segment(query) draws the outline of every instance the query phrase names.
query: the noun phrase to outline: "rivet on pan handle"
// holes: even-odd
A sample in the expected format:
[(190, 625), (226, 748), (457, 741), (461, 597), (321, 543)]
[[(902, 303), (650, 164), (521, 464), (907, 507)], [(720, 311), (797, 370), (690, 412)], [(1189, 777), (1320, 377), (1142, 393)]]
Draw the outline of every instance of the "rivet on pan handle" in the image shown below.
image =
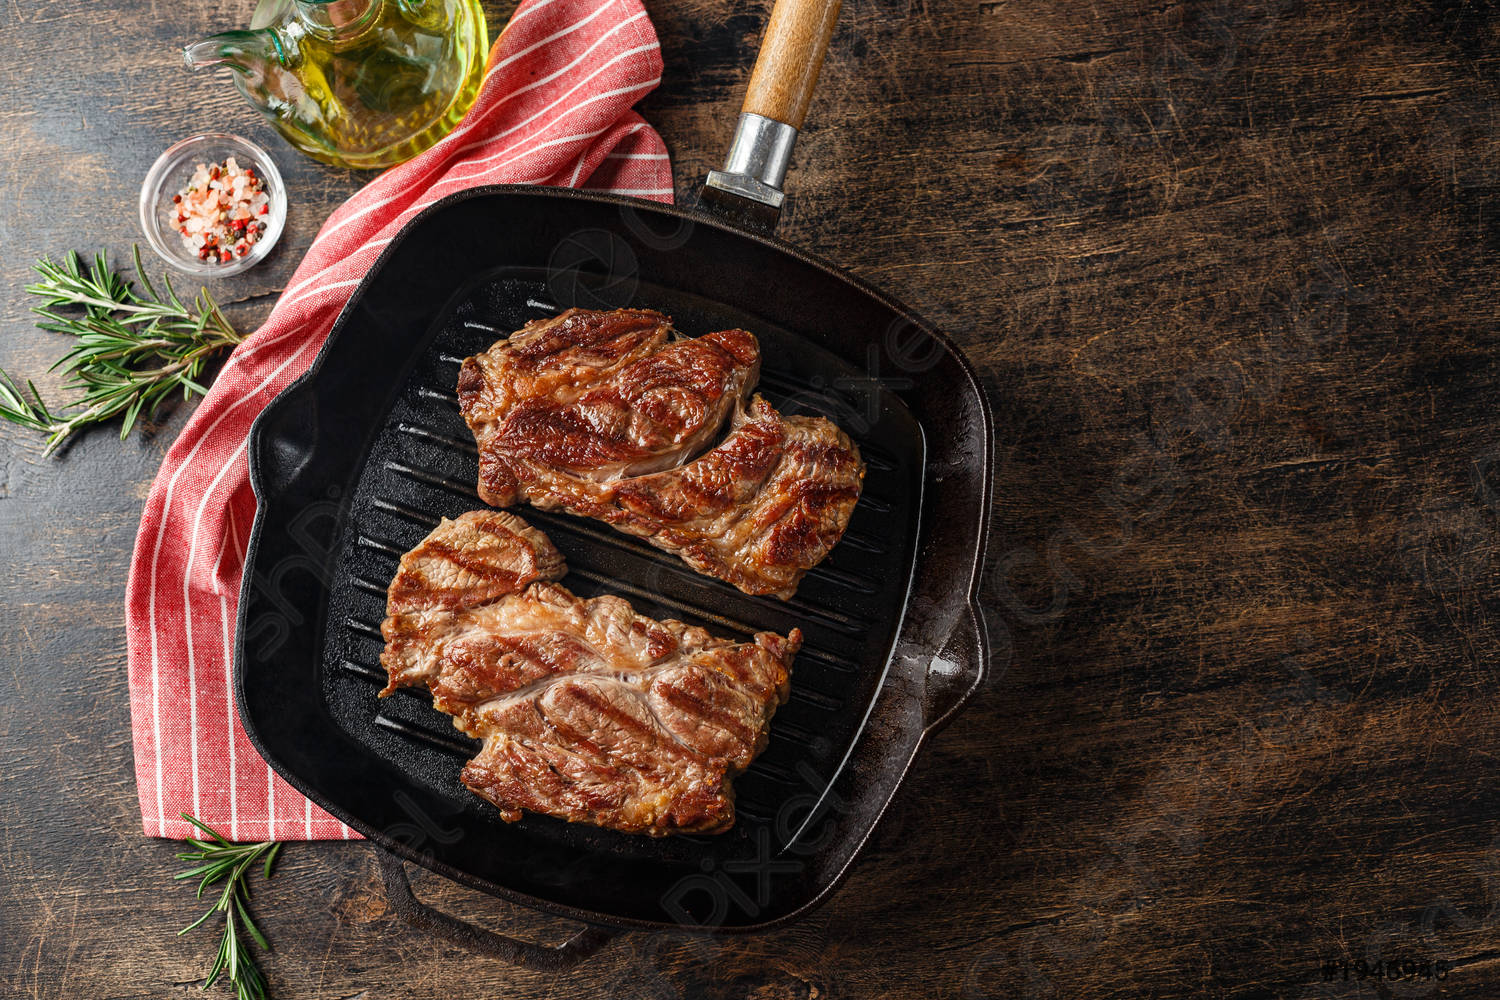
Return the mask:
[(925, 735), (932, 736), (947, 724), (967, 700), (983, 683), (987, 675), (990, 649), (988, 635), (983, 615), (974, 604), (968, 603), (963, 608), (946, 641), (928, 664), (922, 700)]
[(436, 935), (471, 952), (531, 969), (546, 971), (564, 971), (594, 954), (620, 932), (590, 924), (559, 946), (547, 946), (523, 941), (482, 928), (439, 911), (421, 902), (414, 896), (401, 859), (383, 850), (377, 850), (388, 901), (397, 915), (416, 928)]
[(703, 189), (703, 204), (741, 223), (768, 231), (775, 227), (784, 199), (782, 187), (797, 134), (803, 123), (841, 5), (840, 0), (777, 0), (770, 16), (737, 125), (735, 136), (722, 170), (710, 171)]

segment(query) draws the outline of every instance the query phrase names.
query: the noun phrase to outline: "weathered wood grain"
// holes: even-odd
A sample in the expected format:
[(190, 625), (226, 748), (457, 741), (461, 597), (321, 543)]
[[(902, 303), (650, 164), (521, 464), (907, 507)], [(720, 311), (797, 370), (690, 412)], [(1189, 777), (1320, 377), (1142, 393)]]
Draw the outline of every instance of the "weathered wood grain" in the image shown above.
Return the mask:
[[(986, 600), (999, 653), (991, 686), (924, 755), (866, 855), (830, 905), (786, 931), (729, 941), (630, 933), (564, 976), (475, 962), (396, 923), (364, 845), (296, 845), (257, 901), (278, 950), (266, 966), (277, 997), (478, 997), (1492, 997), (1500, 986), (1500, 775), (1496, 615), (1500, 529), (1500, 339), (1495, 275), (1500, 258), (1500, 15), (1482, 0), (970, 2), (852, 0), (846, 4), (797, 155), (782, 232), (907, 300), (964, 343), (980, 367), (998, 413), (999, 484)], [(140, 838), (131, 771), (121, 609), (135, 518), (181, 410), (123, 444), (98, 432), (50, 462), (28, 436), (0, 428), (0, 602), (0, 995), (144, 998), (195, 995), (213, 942), (172, 934), (195, 914), (188, 892), (170, 883), (175, 845)], [(276, 142), (222, 81), (179, 70), (173, 46), (248, 18), (249, 1), (190, 5), (52, 0), (0, 6), (0, 149), (0, 365), (37, 374), (58, 354), (56, 338), (30, 328), (20, 287), (38, 254), (131, 243), (138, 180), (162, 147), (194, 130), (225, 125)], [(670, 144), (681, 197), (721, 158), (767, 4), (647, 0), (663, 42), (667, 77), (642, 108)], [(219, 289), (245, 327), (263, 315), (324, 216), (362, 181), (277, 150), (295, 197), (287, 236), (268, 264)], [(572, 928), (413, 872), (417, 893), (463, 915), (546, 941)], [(1323, 982), (1323, 962), (1382, 958), (1449, 961), (1443, 982)]]

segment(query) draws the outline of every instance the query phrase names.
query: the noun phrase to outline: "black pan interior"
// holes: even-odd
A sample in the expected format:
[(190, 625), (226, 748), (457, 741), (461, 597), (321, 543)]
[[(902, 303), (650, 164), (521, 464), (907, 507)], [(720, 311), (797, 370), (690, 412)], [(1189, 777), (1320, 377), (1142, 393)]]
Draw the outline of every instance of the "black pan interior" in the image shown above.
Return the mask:
[[(724, 637), (747, 638), (756, 631), (803, 629), (805, 646), (795, 661), (791, 697), (774, 718), (769, 746), (735, 783), (737, 823), (727, 835), (659, 838), (626, 835), (531, 814), (512, 827), (458, 782), (458, 770), (480, 745), (461, 734), (415, 690), (379, 702), (374, 694), (385, 682), (378, 661), (386, 589), (400, 554), (414, 546), (438, 521), (485, 505), (475, 496), (478, 457), (457, 407), (454, 387), (460, 361), (530, 320), (557, 312), (543, 270), (503, 267), (480, 276), (459, 294), (436, 324), (363, 466), (339, 544), (339, 571), (333, 581), (324, 633), (322, 681), (331, 716), (354, 738), (445, 796), (492, 837), (548, 841), (613, 858), (697, 866), (707, 857), (717, 866), (747, 859), (763, 835), (778, 853), (789, 845), (806, 812), (783, 813), (787, 802), (821, 789), (836, 772), (878, 690), (904, 608), (920, 492), (921, 440), (917, 425), (894, 398), (856, 438), (868, 465), (867, 480), (844, 540), (788, 600), (746, 595), (727, 584), (701, 576), (673, 557), (594, 521), (522, 507), (515, 511), (549, 534), (568, 560), (569, 574), (561, 583), (582, 596), (611, 593), (628, 598), (640, 612), (702, 626)], [(851, 407), (836, 387), (859, 377), (859, 372), (793, 334), (718, 303), (640, 283), (632, 305), (663, 310), (688, 335), (739, 326), (756, 332), (766, 357), (759, 391), (784, 412), (821, 413), (836, 419)], [(805, 772), (820, 776), (811, 788)]]
[[(898, 733), (859, 738), (902, 636), (924, 522), (924, 469), (932, 433), (902, 400), (920, 381), (889, 378), (893, 349), (909, 363), (916, 334), (900, 316), (852, 285), (794, 279), (808, 266), (765, 244), (759, 260), (747, 256), (736, 233), (631, 206), (503, 191), (477, 192), (428, 212), (387, 251), (341, 317), (314, 370), (267, 409), (251, 436), (252, 479), (260, 502), (242, 601), (237, 678), (243, 719), (258, 748), (290, 781), (356, 829), (433, 868), (491, 892), (586, 919), (666, 925), (757, 926), (795, 914), (827, 891), (866, 837), (907, 762), (927, 719), (900, 720)], [(769, 747), (736, 783), (739, 822), (725, 835), (658, 839), (634, 837), (532, 815), (512, 825), (458, 783), (458, 770), (476, 748), (418, 693), (379, 700), (378, 629), (395, 561), (442, 518), (474, 509), (477, 460), (453, 393), (459, 362), (520, 325), (569, 305), (650, 307), (665, 311), (688, 336), (739, 325), (760, 337), (764, 356), (761, 392), (784, 412), (820, 412), (835, 419), (860, 444), (869, 472), (847, 536), (789, 602), (747, 596), (599, 523), (522, 508), (516, 511), (552, 536), (570, 563), (564, 584), (582, 596), (615, 592), (649, 615), (687, 620), (726, 636), (802, 627), (807, 641), (794, 666), (791, 698), (774, 719)], [(984, 460), (988, 442), (966, 440), (962, 422), (943, 432), (941, 453), (950, 466), (970, 449)], [(892, 757), (886, 773), (859, 758), (864, 746)], [(955, 466), (940, 493), (952, 493), (962, 474)], [(942, 530), (925, 544), (942, 555)], [(948, 583), (968, 586), (950, 565)]]

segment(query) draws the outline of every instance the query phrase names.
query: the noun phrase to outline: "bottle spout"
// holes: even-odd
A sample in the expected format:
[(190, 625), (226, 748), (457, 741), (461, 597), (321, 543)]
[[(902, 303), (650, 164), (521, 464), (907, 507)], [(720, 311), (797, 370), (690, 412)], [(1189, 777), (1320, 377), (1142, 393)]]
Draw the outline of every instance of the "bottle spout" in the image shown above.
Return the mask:
[(222, 45), (216, 38), (207, 38), (183, 47), (184, 64), (191, 69), (199, 69), (219, 65), (227, 61), (227, 57), (221, 52)]
[(285, 47), (276, 32), (271, 29), (244, 31), (229, 31), (213, 35), (184, 47), (183, 54), (185, 66), (194, 70), (224, 65), (245, 75), (258, 75), (272, 62), (287, 63)]

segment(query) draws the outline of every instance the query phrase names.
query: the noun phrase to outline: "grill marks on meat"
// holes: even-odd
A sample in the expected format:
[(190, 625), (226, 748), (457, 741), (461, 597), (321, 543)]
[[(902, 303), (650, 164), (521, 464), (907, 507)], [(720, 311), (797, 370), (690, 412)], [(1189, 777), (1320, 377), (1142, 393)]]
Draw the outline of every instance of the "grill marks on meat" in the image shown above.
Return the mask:
[(670, 338), (670, 323), (664, 315), (650, 310), (618, 310), (606, 313), (570, 309), (554, 318), (530, 322), (503, 342), (505, 350), (492, 350), (467, 360), (459, 376), (459, 399), (482, 422), (502, 421), (516, 402), (536, 398), (552, 398), (566, 403), (604, 377), (657, 351)]
[[(791, 597), (806, 570), (820, 562), (841, 537), (858, 499), (865, 470), (856, 445), (836, 426), (824, 418), (784, 417), (760, 397), (746, 398), (759, 376), (760, 352), (754, 336), (742, 330), (721, 331), (690, 339), (669, 341), (670, 321), (651, 311), (569, 312), (531, 325), (464, 362), (459, 379), (459, 402), (480, 450), (479, 495), (501, 507), (524, 501), (542, 508), (596, 518), (679, 556), (698, 572), (724, 579), (747, 593)], [(730, 432), (716, 446), (708, 446), (727, 419)], [(567, 379), (538, 377), (541, 370), (569, 372)]]
[(381, 658), (390, 679), (383, 696), (399, 687), (428, 682), (437, 668), (431, 636), (436, 626), (451, 624), (456, 614), (484, 606), (537, 582), (558, 579), (567, 571), (562, 556), (545, 535), (514, 516), (479, 517), (467, 515), (455, 521), (446, 521), (419, 546), (401, 558), (399, 571), (388, 589), (387, 617), (381, 627), (387, 646)]
[(742, 331), (725, 331), (674, 343), (619, 370), (610, 380), (565, 402), (547, 396), (517, 400), (506, 418), (491, 429), (488, 451), (508, 457), (507, 463), (490, 465), (490, 475), (481, 479), (481, 498), (502, 507), (514, 502), (520, 493), (512, 471), (517, 463), (526, 462), (598, 483), (677, 466), (706, 445), (759, 374), (759, 353), (753, 337)]
[(733, 428), (723, 442), (696, 460), (676, 469), (603, 486), (540, 473), (529, 495), (532, 505), (599, 519), (677, 555), (697, 571), (724, 580), (749, 593), (791, 597), (807, 569), (821, 561), (841, 537), (859, 496), (864, 469), (854, 445), (833, 424), (819, 418), (784, 417), (757, 395), (749, 407), (734, 413)]
[(481, 445), (480, 495), (486, 502), (504, 507), (524, 498), (514, 471), (519, 464), (532, 463), (600, 483), (678, 465), (706, 445), (759, 376), (759, 350), (754, 337), (742, 331), (724, 331), (691, 340), (666, 343), (672, 328), (665, 317), (649, 310), (604, 312), (569, 310), (556, 318), (532, 323), (484, 353), (464, 360), (457, 390), (464, 414)]
[(457, 728), (484, 741), (483, 749), (462, 771), (461, 781), (513, 821), (529, 810), (635, 833), (721, 832), (734, 823), (732, 780), (765, 745), (772, 715), (788, 694), (790, 662), (801, 645), (801, 634), (758, 633), (750, 643), (729, 642), (676, 620), (658, 621), (637, 614), (625, 600), (610, 595), (582, 600), (555, 583), (567, 569), (547, 536), (508, 512), (476, 511), (445, 521), (404, 558), (390, 588), (382, 660), (390, 681), (382, 696), (404, 686), (427, 686), (437, 708), (453, 716)]

